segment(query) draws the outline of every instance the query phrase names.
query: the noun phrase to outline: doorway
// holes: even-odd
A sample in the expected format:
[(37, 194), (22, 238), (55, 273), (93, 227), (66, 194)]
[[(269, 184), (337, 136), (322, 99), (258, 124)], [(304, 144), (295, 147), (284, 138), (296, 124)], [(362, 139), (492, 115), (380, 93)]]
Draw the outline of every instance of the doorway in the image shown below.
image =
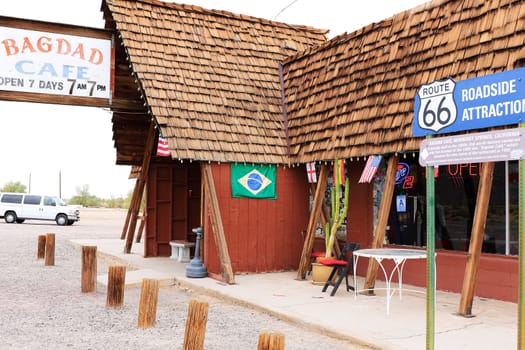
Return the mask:
[[(201, 172), (199, 163), (177, 164), (173, 162), (158, 162), (152, 161), (149, 172), (146, 191), (146, 237), (144, 251), (145, 257), (162, 256), (170, 256), (171, 248), (169, 244), (170, 240), (183, 240), (195, 243), (196, 239), (192, 229), (200, 226), (201, 198)], [(192, 257), (195, 252), (191, 251)]]

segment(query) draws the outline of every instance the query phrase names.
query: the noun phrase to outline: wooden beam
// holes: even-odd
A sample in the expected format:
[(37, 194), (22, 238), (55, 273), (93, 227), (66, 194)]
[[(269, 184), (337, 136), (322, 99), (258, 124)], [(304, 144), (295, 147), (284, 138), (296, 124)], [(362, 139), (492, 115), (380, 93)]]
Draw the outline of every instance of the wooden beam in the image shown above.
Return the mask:
[(314, 196), (312, 209), (310, 215), (307, 230), (303, 244), (303, 248), (299, 265), (296, 279), (300, 280), (304, 280), (310, 264), (310, 258), (313, 246), (315, 235), (316, 225), (319, 220), (321, 213), (324, 201), (325, 192), (327, 184), (328, 172), (327, 166), (321, 164), (320, 174), (318, 180)]
[(121, 238), (122, 240), (126, 238), (129, 226), (131, 215), (131, 214), (134, 210), (134, 205), (135, 191), (137, 191), (138, 185), (139, 182), (137, 177), (134, 188), (132, 195), (132, 196), (125, 221), (123, 229), (121, 234)]
[(145, 226), (146, 216), (145, 210), (144, 210), (140, 219), (140, 223), (139, 228), (137, 232), (136, 243), (140, 243), (144, 229)]
[(229, 255), (227, 243), (225, 237), (224, 229), (218, 200), (212, 173), (211, 166), (205, 162), (202, 166), (203, 176), (205, 184), (206, 194), (208, 200), (208, 204), (215, 243), (217, 248), (217, 252), (219, 257), (223, 277), (226, 283), (231, 284), (235, 284), (234, 276)]
[[(205, 222), (205, 212), (206, 214), (205, 207), (206, 202), (205, 199), (205, 187), (206, 189), (205, 180), (203, 174), (202, 175), (203, 171), (201, 168), (200, 195), (200, 223), (199, 227), (204, 228)], [(201, 243), (199, 246), (199, 255), (204, 264), (205, 263), (206, 263), (204, 256), (204, 242), (201, 238)]]
[(481, 177), (479, 182), (471, 236), (467, 258), (460, 303), (458, 313), (463, 316), (471, 316), (476, 277), (482, 250), (483, 238), (485, 231), (485, 227), (492, 186), (495, 162), (489, 163), (483, 163), (481, 169)]
[[(395, 180), (399, 158), (397, 155), (393, 155), (388, 159), (388, 163), (383, 191), (378, 216), (378, 220), (375, 228), (374, 239), (372, 243), (372, 248), (382, 248), (385, 236), (386, 228), (391, 207), (391, 204), (395, 186)], [(378, 264), (374, 259), (369, 259), (369, 261), (364, 288), (369, 290), (369, 294), (372, 294), (377, 274)]]
[(153, 151), (153, 146), (156, 138), (155, 121), (152, 117), (150, 124), (148, 135), (144, 152), (143, 160), (140, 173), (137, 179), (138, 183), (133, 193), (132, 200), (133, 205), (132, 206), (133, 209), (131, 213), (129, 228), (128, 229), (126, 243), (124, 251), (128, 255), (131, 251), (137, 220), (138, 214), (143, 195)]
[(138, 113), (144, 112), (143, 102), (139, 100), (133, 101), (129, 99), (114, 97), (110, 103), (109, 99), (91, 97), (73, 96), (68, 96), (39, 93), (4, 91), (0, 91), (0, 100), (24, 102), (43, 103), (65, 105), (110, 108), (116, 110)]
[(0, 16), (0, 26), (4, 26), (28, 30), (41, 31), (86, 37), (85, 36), (102, 39), (111, 39), (113, 32), (109, 30), (75, 25), (41, 21), (35, 20), (30, 20), (13, 17)]

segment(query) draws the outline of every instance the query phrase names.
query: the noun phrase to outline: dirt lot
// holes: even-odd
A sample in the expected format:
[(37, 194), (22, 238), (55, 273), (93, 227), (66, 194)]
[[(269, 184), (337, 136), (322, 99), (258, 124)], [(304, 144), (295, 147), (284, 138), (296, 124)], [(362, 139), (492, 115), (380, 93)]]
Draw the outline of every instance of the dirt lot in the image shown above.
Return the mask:
[[(162, 287), (159, 293), (156, 326), (148, 329), (138, 329), (137, 324), (140, 287), (126, 288), (124, 308), (118, 309), (106, 309), (106, 291), (98, 288), (96, 293), (80, 293), (81, 263), (80, 251), (69, 242), (73, 239), (92, 238), (119, 238), (126, 215), (126, 210), (94, 209), (81, 209), (81, 221), (71, 226), (58, 226), (53, 222), (27, 220), (24, 224), (10, 224), (0, 221), (0, 323), (0, 349), (40, 349), (44, 348), (65, 349), (158, 349), (163, 348), (182, 349), (188, 302), (193, 298), (209, 302), (209, 312), (204, 349), (256, 349), (260, 331), (280, 332), (285, 335), (285, 348), (301, 350), (324, 347), (334, 350), (357, 349), (346, 341), (326, 337), (314, 331), (304, 329), (261, 312), (236, 305), (204, 295), (191, 294), (174, 286)], [(36, 259), (38, 234), (55, 233), (56, 244), (55, 257), (55, 266), (44, 266), (44, 261)], [(98, 274), (107, 273), (108, 261), (98, 259)]]

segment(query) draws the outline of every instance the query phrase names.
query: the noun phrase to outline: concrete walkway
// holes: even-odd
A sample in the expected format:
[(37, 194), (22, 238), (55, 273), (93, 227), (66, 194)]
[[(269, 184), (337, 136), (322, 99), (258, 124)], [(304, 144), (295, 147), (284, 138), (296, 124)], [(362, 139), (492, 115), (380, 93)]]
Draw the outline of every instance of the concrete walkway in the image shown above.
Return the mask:
[[(376, 283), (376, 296), (355, 295), (345, 291), (344, 281), (334, 297), (321, 292), (322, 286), (314, 285), (309, 281), (295, 280), (296, 272), (289, 272), (235, 275), (236, 285), (229, 285), (210, 278), (187, 278), (185, 274), (186, 265), (169, 258), (143, 258), (143, 245), (135, 242), (131, 254), (123, 254), (125, 241), (117, 239), (100, 239), (95, 240), (73, 240), (74, 245), (95, 245), (99, 255), (112, 260), (117, 264), (125, 264), (129, 267), (126, 276), (126, 286), (139, 286), (144, 278), (156, 278), (167, 284), (177, 283), (184, 287), (230, 300), (236, 303), (259, 309), (306, 327), (312, 327), (334, 337), (350, 339), (374, 349), (409, 349), (420, 350), (426, 348), (426, 302), (424, 289), (406, 285), (401, 300), (397, 292), (391, 299), (390, 314), (386, 315), (386, 297), (381, 280)], [(456, 315), (460, 294), (436, 292), (434, 349), (517, 349), (517, 304), (476, 297), (473, 306), (474, 317), (468, 318)], [(107, 285), (107, 275), (98, 275), (98, 284)], [(364, 281), (361, 276), (358, 280), (358, 286), (362, 286)]]

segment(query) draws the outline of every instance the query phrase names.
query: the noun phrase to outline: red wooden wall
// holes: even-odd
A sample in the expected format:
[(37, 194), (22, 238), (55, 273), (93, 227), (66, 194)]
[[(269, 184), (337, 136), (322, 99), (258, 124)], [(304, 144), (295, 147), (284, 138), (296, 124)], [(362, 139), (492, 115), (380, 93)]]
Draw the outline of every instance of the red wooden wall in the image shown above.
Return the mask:
[[(230, 164), (212, 164), (212, 170), (232, 267), (234, 272), (265, 272), (297, 269), (299, 262), (303, 243), (301, 235), (301, 231), (305, 230), (308, 222), (309, 204), (309, 186), (307, 182), (306, 171), (304, 167), (292, 168), (277, 167), (276, 180), (277, 200), (259, 199), (232, 198), (230, 180)], [(204, 241), (204, 262), (209, 272), (213, 274), (220, 274), (220, 268), (218, 259), (209, 216), (205, 214)]]
[[(475, 296), (517, 303), (518, 299), (518, 258), (514, 256), (504, 256), (492, 254), (482, 254), (480, 261), (476, 282), (475, 292)], [(436, 259), (436, 289), (460, 294), (462, 289), (467, 257), (465, 252), (456, 252), (444, 250), (436, 250), (437, 254)], [(411, 285), (423, 287), (426, 285), (426, 262), (422, 260), (415, 260), (406, 262), (403, 274), (403, 282)], [(358, 267), (358, 275), (362, 276), (366, 276), (367, 260), (361, 258)], [(389, 272), (392, 268), (392, 264), (388, 262), (383, 262)], [(381, 280), (385, 280), (380, 269), (376, 277)], [(398, 246), (388, 245), (388, 247), (400, 247)], [(397, 281), (397, 277), (392, 280)]]
[[(265, 272), (297, 269), (303, 244), (301, 232), (307, 228), (309, 208), (309, 189), (304, 168), (277, 168), (277, 200), (231, 198), (230, 164), (213, 164), (212, 168), (233, 272)], [(181, 164), (169, 162), (151, 164), (147, 187), (147, 214), (145, 256), (170, 256), (169, 240), (186, 239), (195, 241), (190, 229), (199, 226), (201, 190), (200, 164)], [(478, 271), (475, 292), (477, 296), (513, 302), (517, 302), (518, 282), (518, 257), (489, 254), (482, 254)], [(362, 248), (371, 247), (373, 212), (372, 205), (372, 184), (357, 184), (364, 163), (348, 162), (347, 167), (350, 183), (350, 195), (347, 222), (347, 239), (361, 244)], [(465, 252), (457, 252), (437, 249), (436, 268), (438, 290), (461, 293), (467, 256)], [(219, 262), (208, 215), (204, 215), (204, 263), (211, 274), (220, 274)], [(404, 282), (418, 286), (426, 286), (426, 263), (422, 261), (410, 261), (405, 265)], [(363, 257), (358, 267), (358, 275), (366, 276), (367, 262)], [(382, 274), (378, 272), (378, 278), (383, 279)]]
[[(476, 296), (512, 302), (517, 302), (518, 294), (518, 257), (492, 254), (482, 254), (477, 275), (475, 292)], [(372, 184), (357, 184), (363, 164), (349, 162), (348, 167), (350, 182), (350, 196), (348, 218), (348, 240), (359, 242), (362, 248), (369, 248), (372, 242), (373, 232)], [(437, 249), (436, 266), (436, 289), (461, 294), (467, 258), (467, 252), (452, 251)], [(414, 260), (406, 263), (403, 275), (403, 283), (424, 287), (426, 283), (426, 262), (422, 260)], [(365, 276), (367, 271), (368, 262), (366, 258), (361, 258), (358, 267), (358, 275)], [(382, 271), (378, 270), (377, 278), (383, 280)], [(391, 271), (392, 265), (384, 262), (385, 266)], [(389, 247), (403, 248), (403, 246), (386, 245)]]
[(362, 170), (364, 166), (364, 162), (347, 162), (347, 173), (350, 185), (349, 192), (349, 197), (347, 221), (347, 240), (359, 243), (361, 247), (369, 247), (372, 241), (372, 225), (373, 221), (372, 198), (372, 184), (360, 184), (358, 183)]

